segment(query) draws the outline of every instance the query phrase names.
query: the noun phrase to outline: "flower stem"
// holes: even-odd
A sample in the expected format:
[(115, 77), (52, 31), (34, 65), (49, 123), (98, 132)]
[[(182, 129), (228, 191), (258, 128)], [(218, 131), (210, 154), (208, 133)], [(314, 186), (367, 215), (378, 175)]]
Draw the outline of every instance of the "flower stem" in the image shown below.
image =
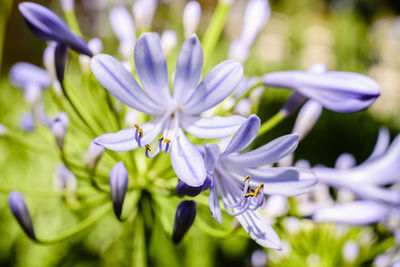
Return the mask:
[(112, 208), (111, 204), (107, 202), (107, 204), (101, 207), (84, 220), (82, 221), (74, 228), (57, 237), (50, 239), (39, 238), (38, 237), (37, 242), (41, 244), (53, 244), (62, 241), (71, 237), (77, 234), (86, 229), (98, 221), (110, 212), (111, 212)]
[(75, 33), (81, 36), (83, 36), (76, 18), (75, 13), (73, 10), (69, 10), (69, 11), (64, 12), (66, 20), (67, 23), (71, 30)]
[(220, 36), (226, 21), (231, 5), (231, 4), (223, 1), (219, 1), (210, 23), (203, 38), (204, 59), (205, 65), (210, 57), (212, 52), (214, 49)]
[(258, 134), (259, 136), (267, 132), (273, 128), (281, 122), (283, 122), (281, 121), (287, 117), (281, 112), (279, 112), (277, 113), (267, 121), (261, 124), (261, 126), (259, 129)]

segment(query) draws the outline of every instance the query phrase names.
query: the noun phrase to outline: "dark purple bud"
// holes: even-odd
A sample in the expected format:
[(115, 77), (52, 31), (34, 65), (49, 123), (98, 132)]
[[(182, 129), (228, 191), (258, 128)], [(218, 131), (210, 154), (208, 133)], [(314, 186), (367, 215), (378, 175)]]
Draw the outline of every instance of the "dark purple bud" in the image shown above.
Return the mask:
[(91, 57), (92, 53), (83, 39), (72, 32), (64, 21), (60, 18), (53, 12), (47, 8), (41, 5), (35, 3), (29, 2), (24, 2), (19, 4), (19, 9), (23, 16), (28, 26), (33, 33), (38, 37), (45, 40), (50, 40), (58, 42), (68, 46), (72, 49), (79, 53), (84, 54)]
[(210, 186), (210, 179), (211, 178), (207, 177), (203, 185), (197, 187), (193, 187), (188, 185), (180, 180), (178, 180), (178, 183), (176, 189), (178, 196), (187, 196), (194, 197), (201, 193), (202, 191), (207, 190)]
[(54, 60), (55, 58), (55, 69), (57, 78), (60, 83), (62, 83), (63, 82), (65, 69), (66, 63), (68, 56), (68, 47), (65, 45), (61, 43), (57, 43), (55, 50), (55, 55)]
[(118, 219), (120, 219), (121, 214), (124, 200), (126, 194), (128, 181), (128, 174), (126, 168), (123, 163), (124, 162), (120, 161), (112, 168), (109, 181), (111, 195), (112, 203), (113, 201), (114, 212)]
[(173, 232), (172, 239), (175, 244), (177, 244), (181, 241), (188, 230), (189, 230), (193, 223), (196, 215), (196, 203), (193, 201), (182, 201), (179, 205), (176, 212)]
[(9, 204), (12, 212), (14, 216), (24, 231), (28, 236), (29, 237), (34, 240), (37, 240), (35, 234), (33, 227), (33, 224), (28, 210), (24, 197), (20, 192), (16, 191), (12, 191), (9, 195)]

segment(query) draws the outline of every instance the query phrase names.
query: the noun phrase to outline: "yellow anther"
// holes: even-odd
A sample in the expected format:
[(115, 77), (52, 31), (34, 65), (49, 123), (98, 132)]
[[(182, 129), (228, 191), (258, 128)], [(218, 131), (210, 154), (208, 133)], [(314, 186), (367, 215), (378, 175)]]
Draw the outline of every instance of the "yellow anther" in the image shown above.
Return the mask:
[(168, 139), (166, 138), (165, 138), (164, 137), (163, 142), (168, 143), (172, 142)]
[(258, 194), (259, 194), (260, 190), (261, 189), (257, 188), (254, 193), (255, 198)]
[(141, 129), (138, 124), (134, 124), (134, 127), (139, 131)]
[(245, 196), (246, 197), (254, 196), (254, 193), (252, 192), (248, 193), (246, 193)]
[(250, 175), (248, 175), (244, 178), (244, 182), (245, 182), (250, 179)]
[(143, 132), (142, 128), (138, 127), (140, 126), (136, 124), (134, 126), (137, 130), (139, 133), (141, 138), (143, 138)]
[(264, 186), (264, 184), (262, 183), (261, 182), (258, 188), (260, 191)]
[(157, 140), (161, 141), (165, 138), (162, 136)]
[(151, 151), (151, 149), (148, 143), (147, 145), (146, 143), (145, 147), (150, 151)]

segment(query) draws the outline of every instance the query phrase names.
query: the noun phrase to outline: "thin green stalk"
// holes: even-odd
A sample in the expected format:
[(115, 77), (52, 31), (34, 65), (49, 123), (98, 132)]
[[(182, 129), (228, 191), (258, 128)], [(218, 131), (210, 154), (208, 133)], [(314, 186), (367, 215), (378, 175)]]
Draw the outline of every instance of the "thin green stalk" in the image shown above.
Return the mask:
[(94, 224), (110, 212), (111, 212), (112, 208), (111, 204), (107, 202), (107, 204), (101, 207), (84, 220), (80, 222), (80, 223), (70, 230), (59, 236), (58, 237), (46, 239), (47, 238), (37, 238), (37, 242), (40, 244), (45, 244), (45, 245), (57, 243), (67, 239), (79, 233), (88, 228)]
[(281, 112), (279, 112), (277, 113), (267, 121), (263, 123), (259, 129), (258, 134), (259, 136), (267, 132), (273, 128), (285, 119), (287, 117)]
[(76, 18), (75, 12), (73, 10), (69, 10), (64, 12), (66, 20), (67, 23), (71, 30), (77, 34), (81, 36), (83, 36)]
[(220, 37), (222, 31), (224, 27), (228, 14), (230, 10), (231, 4), (224, 1), (219, 1), (210, 23), (203, 38), (203, 42), (202, 42), (204, 53), (204, 57), (205, 67), (208, 62), (209, 57), (210, 58), (213, 51)]

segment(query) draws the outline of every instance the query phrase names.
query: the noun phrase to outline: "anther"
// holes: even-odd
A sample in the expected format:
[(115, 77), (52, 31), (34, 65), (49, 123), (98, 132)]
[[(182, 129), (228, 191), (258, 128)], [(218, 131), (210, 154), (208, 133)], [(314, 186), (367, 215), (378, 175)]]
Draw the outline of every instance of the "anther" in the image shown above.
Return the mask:
[(162, 136), (157, 140), (162, 141), (163, 141), (164, 137)]
[(245, 179), (244, 177), (244, 182), (245, 182), (250, 179), (250, 175), (246, 175)]
[(150, 144), (146, 144), (145, 146), (147, 150), (148, 149), (150, 152), (151, 150), (151, 149), (149, 145)]
[(143, 138), (143, 132), (142, 128), (138, 127), (140, 126), (136, 124), (133, 126), (136, 128), (140, 135), (140, 138)]
[(168, 143), (172, 142), (168, 139), (166, 138), (165, 138), (164, 137), (163, 142)]

